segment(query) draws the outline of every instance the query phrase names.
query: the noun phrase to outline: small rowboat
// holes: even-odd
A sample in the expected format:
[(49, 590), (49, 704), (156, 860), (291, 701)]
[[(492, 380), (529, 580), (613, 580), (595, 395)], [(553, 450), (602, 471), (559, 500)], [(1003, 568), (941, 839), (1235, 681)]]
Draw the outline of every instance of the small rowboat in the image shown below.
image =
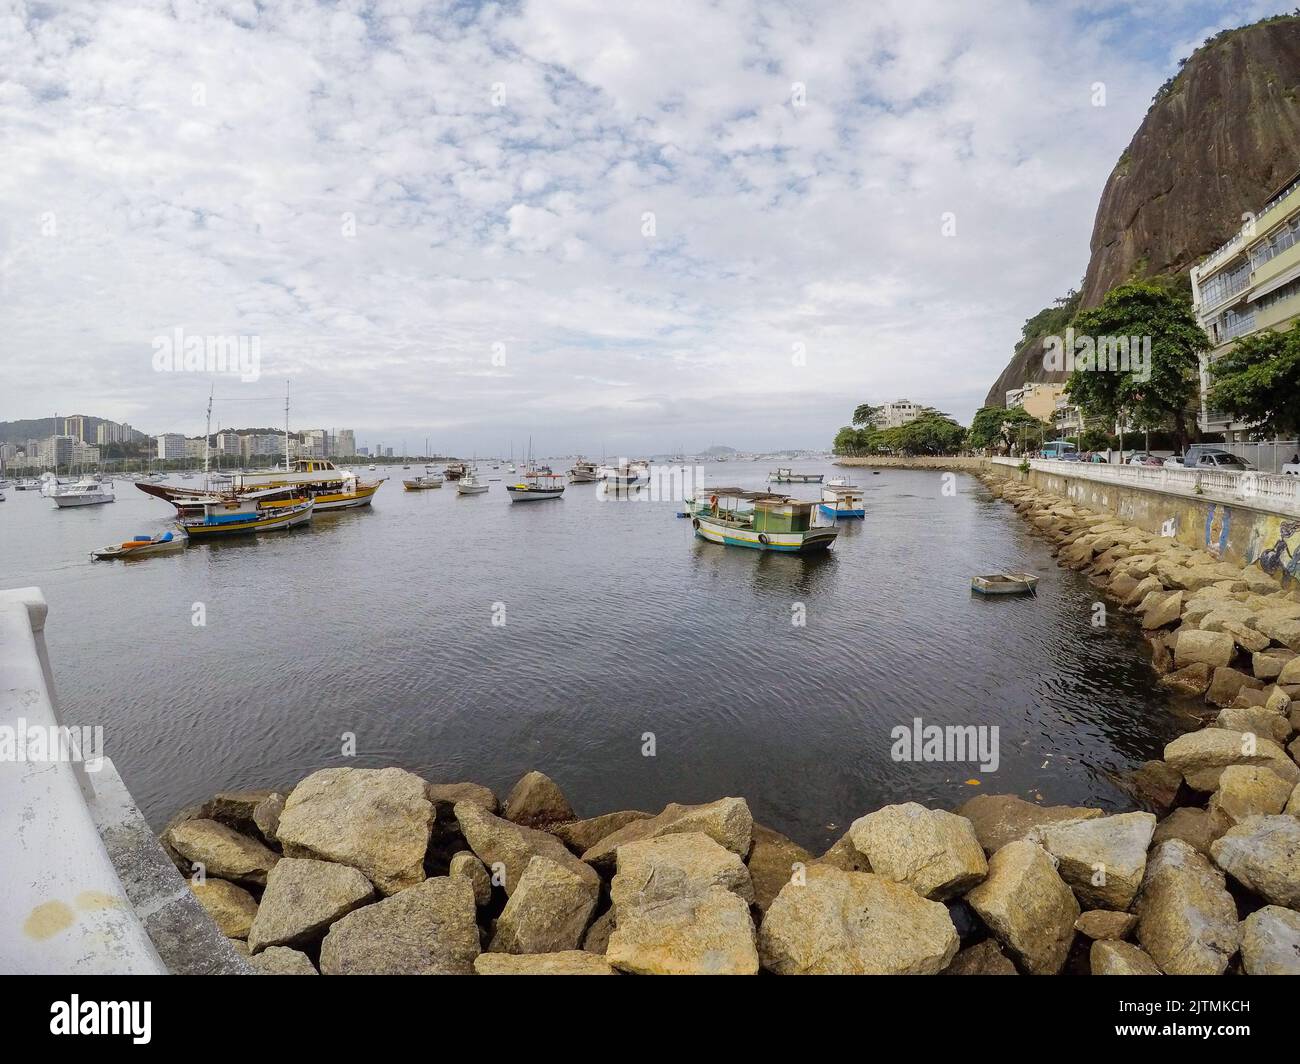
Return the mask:
[(971, 586), (973, 591), (986, 595), (1015, 594), (1034, 593), (1038, 579), (1036, 575), (1025, 572), (1007, 572), (996, 574), (972, 576)]
[(107, 546), (92, 552), (92, 559), (107, 559), (123, 557), (133, 558), (157, 554), (184, 548), (187, 544), (189, 538), (181, 531), (167, 531), (154, 536), (138, 536), (129, 541)]

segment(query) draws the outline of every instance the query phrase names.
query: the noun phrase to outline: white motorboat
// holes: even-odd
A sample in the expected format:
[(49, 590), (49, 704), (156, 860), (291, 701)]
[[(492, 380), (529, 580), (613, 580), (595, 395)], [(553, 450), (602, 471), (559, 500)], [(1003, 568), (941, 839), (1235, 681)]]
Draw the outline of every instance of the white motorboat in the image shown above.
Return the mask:
[(111, 482), (104, 483), (91, 479), (84, 479), (68, 486), (60, 486), (51, 491), (49, 496), (58, 508), (66, 508), (111, 503), (115, 501), (115, 494)]
[(461, 477), (456, 483), (458, 495), (474, 495), (486, 493), (490, 486), (488, 482), (482, 480), (475, 471), (471, 471)]

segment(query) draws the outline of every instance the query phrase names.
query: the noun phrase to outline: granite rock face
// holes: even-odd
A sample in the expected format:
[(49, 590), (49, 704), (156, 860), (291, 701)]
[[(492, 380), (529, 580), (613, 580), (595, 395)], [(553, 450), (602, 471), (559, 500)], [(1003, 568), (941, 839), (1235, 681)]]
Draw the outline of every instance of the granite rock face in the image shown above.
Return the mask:
[(961, 894), (984, 878), (988, 868), (986, 858), (971, 822), (961, 816), (941, 810), (931, 810), (916, 803), (885, 806), (857, 820), (850, 827), (849, 836), (855, 848), (867, 858), (874, 873), (904, 884), (930, 900), (944, 900)]
[(372, 884), (352, 866), (307, 859), (283, 858), (269, 874), (267, 885), (248, 936), (250, 950), (254, 955), (267, 946), (294, 946), (319, 938), (332, 923), (375, 898)]
[(957, 814), (970, 821), (981, 845), (990, 854), (1010, 842), (1026, 838), (1032, 829), (1047, 823), (1101, 817), (1104, 811), (1095, 808), (1060, 806), (1039, 806), (1014, 795), (982, 795), (972, 798), (956, 810)]
[(734, 892), (715, 885), (700, 893), (632, 907), (617, 912), (616, 925), (608, 941), (605, 958), (614, 968), (635, 974), (722, 975), (756, 975), (759, 965), (755, 931), (747, 903)]
[(312, 858), (350, 865), (366, 876), (383, 894), (392, 895), (425, 879), (423, 866), (434, 820), (433, 805), (425, 795), (426, 782), (399, 768), (372, 769), (336, 768), (314, 772), (298, 784), (286, 801), (275, 831), (287, 857)]
[(473, 887), (465, 876), (428, 879), (375, 903), (353, 911), (332, 925), (322, 943), (320, 957), (322, 975), (358, 974), (401, 975), (440, 974), (471, 974), (480, 946)]
[(967, 895), (966, 899), (988, 926), (1000, 943), (1011, 951), (1031, 974), (1056, 974), (1063, 968), (1074, 936), (1074, 925), (1080, 914), (1078, 902), (1058, 873), (1052, 857), (1040, 846), (1025, 839), (1003, 845), (990, 859), (988, 877)]
[(879, 875), (844, 871), (829, 865), (810, 865), (804, 883), (792, 882), (783, 887), (763, 918), (759, 941), (763, 968), (778, 974), (934, 974), (944, 970), (956, 955), (960, 940), (945, 905), (925, 899), (909, 887)]
[(597, 903), (597, 896), (586, 879), (546, 857), (533, 856), (498, 919), (490, 948), (492, 952), (520, 954), (541, 954), (578, 950)]
[(1236, 906), (1225, 886), (1224, 876), (1207, 858), (1182, 840), (1174, 839), (1159, 844), (1150, 852), (1143, 884), (1135, 905), (1138, 920), (1138, 941), (1165, 974), (1221, 975), (1240, 946)]
[(165, 832), (166, 841), (190, 863), (203, 866), (205, 876), (258, 886), (265, 884), (267, 875), (279, 859), (278, 855), (259, 842), (213, 819), (190, 819), (175, 824)]

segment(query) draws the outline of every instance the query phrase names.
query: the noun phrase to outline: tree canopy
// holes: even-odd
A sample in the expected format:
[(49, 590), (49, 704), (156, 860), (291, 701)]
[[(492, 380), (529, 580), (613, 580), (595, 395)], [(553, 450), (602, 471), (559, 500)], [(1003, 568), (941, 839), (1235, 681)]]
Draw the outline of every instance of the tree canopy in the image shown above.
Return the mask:
[(1213, 381), (1209, 396), (1209, 403), (1234, 419), (1250, 423), (1259, 434), (1280, 437), (1291, 437), (1300, 433), (1300, 325), (1294, 325), (1287, 332), (1264, 330), (1241, 338), (1222, 356), (1212, 364)]
[[(1064, 388), (1087, 417), (1100, 417), (1112, 422), (1121, 419), (1152, 428), (1172, 423), (1181, 449), (1187, 438), (1187, 411), (1199, 395), (1199, 355), (1210, 347), (1208, 339), (1197, 321), (1188, 298), (1168, 286), (1136, 281), (1110, 289), (1099, 306), (1077, 314), (1072, 323), (1076, 347), (1076, 364)], [(1115, 338), (1129, 343), (1129, 356), (1121, 369), (1107, 362), (1103, 345)], [(1141, 367), (1139, 359), (1150, 363)]]
[(1038, 447), (1052, 430), (1052, 426), (1034, 417), (1022, 408), (983, 407), (975, 414), (966, 441), (969, 447), (976, 450), (996, 448), (999, 444), (1009, 452), (1012, 445), (1022, 443), (1026, 449)]

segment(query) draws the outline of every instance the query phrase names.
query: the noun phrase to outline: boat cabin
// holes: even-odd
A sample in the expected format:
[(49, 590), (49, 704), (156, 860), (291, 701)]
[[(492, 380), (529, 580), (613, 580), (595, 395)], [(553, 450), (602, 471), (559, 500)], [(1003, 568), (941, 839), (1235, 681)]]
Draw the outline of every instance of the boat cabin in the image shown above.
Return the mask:
[(785, 533), (806, 532), (812, 527), (814, 509), (818, 504), (813, 501), (798, 500), (782, 494), (737, 488), (709, 488), (709, 499), (697, 499), (697, 511), (722, 520), (744, 525), (756, 532), (771, 533)]

